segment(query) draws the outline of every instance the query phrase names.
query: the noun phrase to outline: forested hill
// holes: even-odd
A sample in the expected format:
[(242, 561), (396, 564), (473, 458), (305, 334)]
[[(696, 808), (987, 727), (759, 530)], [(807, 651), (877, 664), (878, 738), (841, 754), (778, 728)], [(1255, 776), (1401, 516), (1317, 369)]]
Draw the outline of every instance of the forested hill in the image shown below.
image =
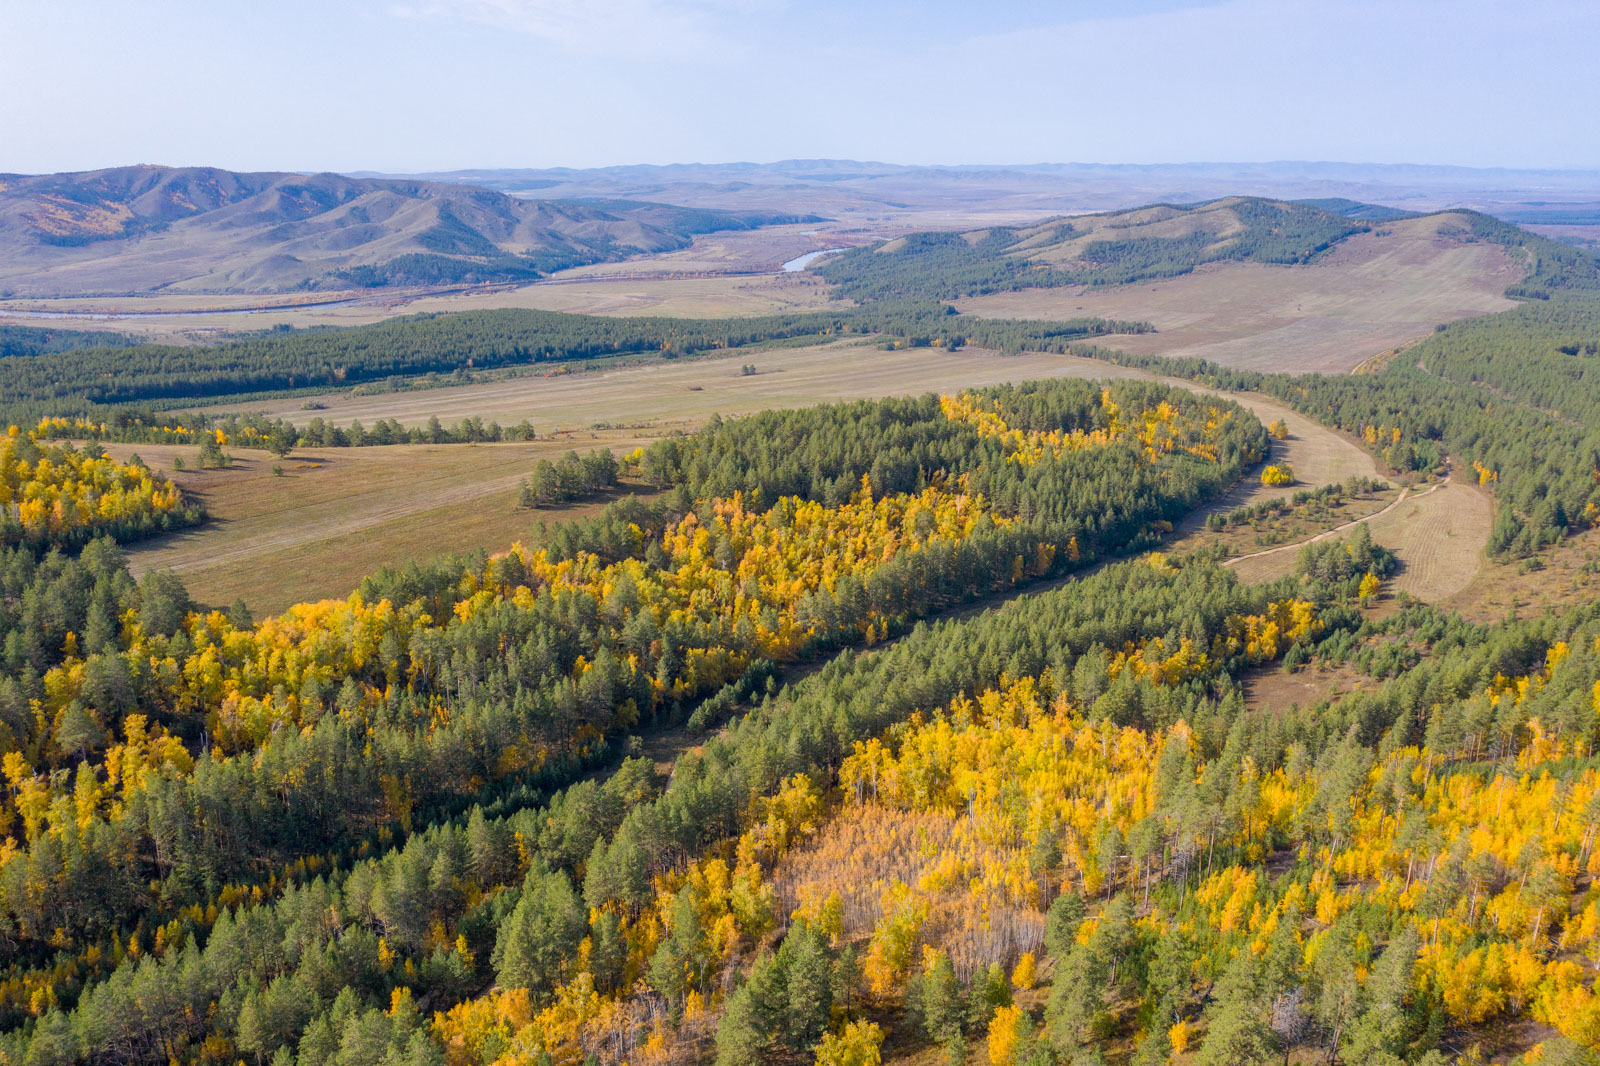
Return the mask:
[(128, 335), (96, 330), (80, 330), (0, 325), (0, 357), (37, 355), (93, 347), (125, 347), (135, 342)]
[(1293, 200), (1297, 205), (1315, 208), (1365, 222), (1385, 222), (1420, 217), (1419, 213), (1379, 204), (1367, 203), (1340, 197)]
[[(814, 267), (841, 295), (864, 301), (913, 297), (947, 299), (1035, 287), (1118, 285), (1185, 274), (1208, 262), (1233, 261), (1291, 265), (1313, 262), (1345, 239), (1396, 219), (1411, 217), (1409, 213), (1339, 199), (1289, 202), (1235, 197), (1194, 205), (1160, 204), (1104, 214), (1051, 219), (1026, 227), (1001, 227), (963, 232), (922, 232), (840, 254)], [(1507, 295), (1542, 298), (1555, 288), (1593, 288), (1600, 274), (1593, 256), (1476, 212), (1459, 211), (1446, 213), (1447, 231), (1455, 239), (1496, 243), (1518, 250), (1541, 280), (1514, 287)]]
[(694, 234), (818, 218), (790, 212), (736, 212), (617, 200), (527, 200), (470, 185), (321, 174), (239, 173), (217, 169), (140, 166), (91, 172), (32, 176), (0, 175), (0, 294), (27, 296), (119, 294), (143, 291), (262, 292), (334, 286), (450, 283), (492, 280), (526, 280), (565, 266), (682, 247)]
[[(598, 966), (582, 1002), (628, 1004), (658, 935), (637, 939), (654, 881), (730, 832), (769, 783), (802, 772), (819, 740), (843, 751), (910, 710), (899, 697), (873, 699), (865, 723), (846, 702), (830, 717), (794, 716), (808, 737), (749, 764), (756, 777), (673, 775), (678, 789), (697, 778), (699, 801), (665, 815), (639, 851), (632, 810), (664, 793), (649, 762), (629, 760), (624, 784), (581, 783), (591, 765), (651, 723), (681, 722), (697, 733), (776, 686), (773, 666), (910, 631), (916, 619), (1146, 544), (1262, 459), (1269, 434), (1238, 405), (1153, 383), (1062, 380), (951, 395), (827, 406), (729, 421), (652, 446), (641, 467), (666, 492), (651, 505), (629, 498), (568, 529), (566, 544), (381, 571), (345, 600), (303, 604), (255, 625), (242, 605), (227, 614), (196, 609), (172, 572), (151, 572), (136, 584), (108, 538), (75, 555), (0, 546), (0, 753), (9, 787), (0, 796), (0, 1062), (294, 1066), (522, 1066), (583, 1060), (551, 1045), (458, 1045), (438, 1011), (500, 1010), (494, 987), (539, 1010), (579, 967), (579, 942), (590, 933), (573, 885), (594, 901)], [(1164, 633), (1172, 614), (1159, 595), (1137, 597), (1122, 621), (1103, 596), (1058, 600), (1093, 607), (1086, 633), (1110, 648)], [(1211, 569), (1185, 605), (1186, 633), (1262, 602)], [(684, 987), (675, 946), (652, 969), (679, 991)], [(961, 656), (967, 666), (1031, 661), (1005, 652)], [(568, 785), (571, 807), (547, 808), (543, 790)], [(1161, 580), (1156, 568), (1139, 563), (1134, 586)]]

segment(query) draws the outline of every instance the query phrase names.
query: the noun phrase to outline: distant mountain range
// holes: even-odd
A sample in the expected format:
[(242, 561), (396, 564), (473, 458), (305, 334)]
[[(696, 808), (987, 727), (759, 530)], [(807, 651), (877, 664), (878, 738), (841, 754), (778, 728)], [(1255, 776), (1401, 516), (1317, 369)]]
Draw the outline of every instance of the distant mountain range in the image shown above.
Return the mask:
[(1154, 164), (1047, 164), (980, 166), (915, 166), (846, 160), (812, 159), (765, 163), (636, 165), (589, 169), (467, 170), (427, 175), (432, 180), (461, 181), (532, 197), (619, 196), (706, 207), (767, 206), (778, 203), (834, 215), (871, 214), (885, 211), (974, 209), (1044, 213), (1111, 210), (1158, 202), (1191, 203), (1238, 195), (1290, 200), (1344, 198), (1422, 212), (1463, 206), (1496, 214), (1528, 204), (1585, 203), (1592, 209), (1600, 197), (1600, 171), (1504, 169), (1422, 165), (1303, 162)]
[(144, 293), (274, 292), (399, 284), (441, 284), (530, 279), (563, 267), (685, 247), (695, 234), (821, 219), (804, 213), (724, 210), (606, 198), (531, 200), (462, 182), (279, 173), (240, 173), (214, 168), (135, 167), (39, 176), (0, 175), (0, 294), (23, 297)]
[(215, 168), (134, 167), (41, 176), (0, 175), (0, 297), (313, 292), (334, 289), (527, 281), (561, 268), (683, 248), (698, 234), (803, 221), (877, 237), (927, 229), (961, 229), (1157, 203), (1192, 204), (1239, 196), (1303, 202), (1368, 222), (1458, 207), (1474, 208), (1583, 246), (1600, 240), (1600, 171), (1491, 170), (1458, 167), (1308, 163), (1133, 165), (916, 166), (827, 159), (770, 163), (643, 165), (587, 169), (473, 170), (405, 176), (233, 172)]

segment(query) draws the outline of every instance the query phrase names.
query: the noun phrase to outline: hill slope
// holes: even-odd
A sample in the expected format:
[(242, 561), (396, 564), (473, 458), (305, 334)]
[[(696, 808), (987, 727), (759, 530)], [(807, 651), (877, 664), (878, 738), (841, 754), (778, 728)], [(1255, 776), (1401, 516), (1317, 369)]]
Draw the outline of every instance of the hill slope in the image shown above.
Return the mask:
[(843, 296), (866, 300), (908, 297), (951, 299), (1027, 289), (1077, 287), (1100, 288), (1185, 275), (1206, 264), (1229, 262), (1295, 266), (1315, 262), (1352, 236), (1420, 218), (1428, 228), (1446, 227), (1458, 242), (1501, 245), (1526, 265), (1526, 275), (1505, 294), (1514, 298), (1547, 299), (1562, 292), (1600, 290), (1600, 260), (1582, 250), (1538, 236), (1484, 214), (1461, 210), (1419, 217), (1342, 199), (1287, 202), (1252, 197), (1232, 197), (1191, 205), (1158, 204), (1102, 214), (1049, 219), (1026, 226), (1000, 226), (963, 232), (924, 231), (843, 253), (813, 268)]
[(1099, 215), (1052, 219), (1024, 227), (998, 227), (962, 233), (923, 232), (851, 251), (821, 264), (816, 270), (842, 294), (861, 300), (908, 296), (950, 298), (1025, 288), (1077, 285), (1104, 286), (1183, 274), (1206, 262), (1233, 260), (1283, 264), (1306, 262), (1368, 225), (1314, 206), (1232, 196), (1212, 203), (1185, 206), (1161, 204)]
[(1287, 266), (1235, 261), (1210, 263), (1184, 275), (1124, 286), (1030, 288), (961, 299), (954, 304), (962, 313), (997, 318), (1065, 319), (1089, 316), (1149, 319), (1156, 332), (1115, 339), (1111, 346), (1134, 354), (1203, 358), (1223, 365), (1266, 371), (1342, 373), (1383, 352), (1431, 334), (1436, 324), (1508, 309), (1517, 304), (1505, 294), (1529, 273), (1529, 261), (1519, 249), (1475, 237), (1467, 213), (1453, 212), (1392, 222), (1351, 236), (1309, 264)]
[(630, 201), (524, 200), (487, 189), (456, 183), (347, 177), (333, 174), (239, 173), (219, 169), (139, 166), (91, 172), (34, 176), (0, 175), (0, 292), (23, 296), (123, 294), (150, 291), (263, 292), (351, 285), (424, 284), (527, 279), (560, 267), (685, 246), (693, 234), (812, 219), (767, 213), (718, 211)]

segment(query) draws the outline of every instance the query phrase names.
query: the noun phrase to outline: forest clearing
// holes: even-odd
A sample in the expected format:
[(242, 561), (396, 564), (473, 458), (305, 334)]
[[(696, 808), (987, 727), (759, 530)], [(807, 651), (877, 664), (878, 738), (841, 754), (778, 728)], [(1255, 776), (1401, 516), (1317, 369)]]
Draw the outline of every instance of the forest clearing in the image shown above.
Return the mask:
[[(464, 417), (532, 422), (541, 439), (530, 443), (295, 450), (290, 460), (277, 463), (259, 451), (241, 451), (236, 469), (173, 472), (178, 483), (204, 500), (215, 521), (205, 527), (128, 548), (133, 568), (173, 567), (203, 602), (225, 604), (242, 595), (254, 609), (272, 611), (302, 600), (341, 594), (379, 565), (443, 551), (501, 550), (546, 515), (515, 508), (516, 485), (534, 460), (606, 447), (619, 455), (667, 434), (691, 431), (709, 418), (850, 399), (905, 395), (1059, 377), (1150, 380), (1238, 402), (1263, 422), (1283, 421), (1291, 433), (1272, 447), (1295, 468), (1298, 488), (1317, 488), (1376, 473), (1371, 456), (1348, 438), (1262, 395), (1226, 394), (1185, 381), (1091, 359), (1042, 353), (1012, 356), (975, 349), (952, 353), (932, 348), (886, 351), (860, 340), (539, 377), (517, 376), (482, 384), (355, 396), (325, 393), (311, 412), (301, 398), (255, 402), (246, 409), (303, 423), (315, 416), (338, 422), (392, 419), (409, 426)], [(1183, 529), (1197, 526), (1205, 516), (1285, 494), (1247, 476), (1218, 501), (1187, 519)], [(136, 452), (165, 469), (192, 450), (169, 446), (116, 445), (111, 451), (122, 457)], [(550, 516), (563, 519), (588, 512), (577, 506)], [(287, 477), (271, 477), (272, 467), (284, 467)], [(758, 373), (740, 373), (748, 362)]]
[(1404, 495), (1372, 515), (1360, 518), (1310, 538), (1249, 553), (1227, 563), (1243, 581), (1269, 582), (1291, 572), (1300, 547), (1359, 524), (1366, 525), (1376, 541), (1395, 552), (1400, 567), (1388, 587), (1395, 593), (1403, 592), (1425, 603), (1443, 603), (1469, 586), (1486, 562), (1484, 552), (1489, 538), (1493, 516), (1491, 500), (1475, 488), (1450, 480), (1405, 491)]
[(205, 503), (211, 518), (205, 525), (169, 537), (130, 544), (127, 549), (131, 571), (140, 575), (152, 569), (172, 569), (200, 601), (223, 606), (242, 598), (257, 615), (273, 614), (295, 603), (344, 595), (381, 566), (446, 552), (501, 551), (542, 520), (565, 520), (598, 510), (604, 501), (541, 509), (519, 509), (517, 486), (537, 459), (557, 457), (570, 450), (608, 447), (623, 455), (649, 439), (636, 434), (614, 432), (527, 442), (471, 445), (401, 445), (365, 448), (298, 449), (282, 461), (253, 448), (237, 450), (229, 468), (172, 470), (172, 458), (192, 458), (193, 449), (167, 445), (113, 445), (107, 450), (122, 458), (136, 453), (163, 468), (184, 490)]
[[(1060, 376), (1138, 377), (1148, 375), (1088, 360), (1042, 353), (1009, 356), (974, 348), (955, 353), (933, 348), (881, 351), (873, 338), (857, 338), (799, 347), (732, 350), (727, 354), (599, 369), (557, 367), (545, 374), (529, 373), (476, 384), (351, 396), (348, 392), (250, 402), (237, 408), (302, 423), (315, 416), (342, 423), (392, 418), (409, 427), (437, 417), (447, 424), (461, 417), (479, 417), (509, 425), (528, 418), (539, 432), (589, 429), (598, 423), (614, 426), (671, 425), (774, 408), (791, 408), (841, 400), (912, 394)], [(745, 364), (755, 366), (755, 374), (742, 373)], [(305, 404), (321, 404), (315, 411), (305, 411)], [(229, 405), (205, 410), (228, 412)]]

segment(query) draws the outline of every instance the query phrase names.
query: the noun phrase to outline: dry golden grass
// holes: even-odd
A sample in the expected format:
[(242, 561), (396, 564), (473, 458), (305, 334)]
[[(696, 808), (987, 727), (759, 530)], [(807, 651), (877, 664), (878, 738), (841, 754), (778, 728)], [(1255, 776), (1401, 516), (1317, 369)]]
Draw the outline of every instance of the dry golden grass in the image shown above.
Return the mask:
[(1041, 289), (995, 294), (956, 302), (960, 310), (988, 317), (1067, 319), (1087, 315), (1154, 322), (1158, 333), (1110, 339), (1107, 343), (1133, 353), (1201, 357), (1227, 365), (1263, 370), (1346, 372), (1373, 355), (1429, 333), (1440, 322), (1513, 307), (1502, 291), (1522, 276), (1523, 266), (1497, 245), (1464, 242), (1439, 232), (1439, 216), (1385, 225), (1377, 231), (1351, 237), (1313, 265), (1288, 267), (1243, 263), (1214, 264), (1178, 278), (1104, 289)]
[(1402, 506), (1378, 516), (1369, 523), (1374, 540), (1394, 550), (1402, 568), (1389, 585), (1391, 591), (1407, 593), (1430, 604), (1443, 601), (1467, 587), (1485, 560), (1484, 551), (1494, 521), (1491, 499), (1477, 488), (1454, 480), (1425, 495), (1410, 497)]
[(1379, 478), (1373, 457), (1348, 436), (1324, 426), (1264, 396), (1255, 393), (1235, 394), (1200, 388), (1178, 379), (1162, 378), (1169, 383), (1234, 400), (1247, 408), (1264, 424), (1282, 420), (1290, 430), (1287, 440), (1272, 442), (1271, 462), (1290, 464), (1297, 478), (1292, 486), (1272, 487), (1263, 485), (1256, 476), (1245, 476), (1235, 487), (1211, 505), (1194, 511), (1179, 527), (1180, 539), (1174, 544), (1174, 551), (1202, 546), (1204, 521), (1213, 513), (1225, 514), (1241, 506), (1249, 506), (1276, 498), (1289, 498), (1297, 491), (1344, 483), (1355, 477)]
[[(364, 325), (407, 314), (518, 308), (622, 316), (657, 315), (676, 317), (742, 317), (840, 306), (829, 299), (826, 286), (812, 274), (781, 274), (667, 278), (583, 279), (543, 282), (517, 287), (501, 286), (443, 295), (412, 290), (377, 294), (318, 294), (319, 301), (359, 296), (359, 302), (341, 306), (295, 307), (283, 297), (174, 296), (62, 301), (35, 300), (0, 303), (0, 325), (53, 325), (130, 334), (150, 343), (213, 343), (231, 333), (266, 329), (277, 325), (341, 327)], [(156, 317), (50, 320), (6, 316), (7, 308), (102, 314), (139, 312)], [(246, 315), (204, 312), (246, 307), (265, 308)]]
[(1568, 609), (1600, 600), (1600, 529), (1589, 529), (1528, 560), (1488, 560), (1478, 570), (1469, 584), (1443, 602), (1444, 606), (1475, 622), (1493, 622), (1515, 614), (1529, 615)]
[[(772, 408), (790, 408), (842, 400), (913, 394), (1060, 376), (1106, 378), (1150, 375), (1097, 361), (1039, 353), (1008, 356), (971, 348), (952, 354), (938, 348), (885, 351), (859, 338), (817, 346), (732, 352), (726, 357), (652, 363), (576, 373), (507, 378), (476, 385), (361, 396), (333, 392), (316, 398), (325, 408), (312, 412), (302, 411), (303, 397), (236, 405), (239, 410), (259, 410), (303, 424), (314, 415), (345, 425), (355, 418), (370, 426), (377, 418), (395, 418), (407, 425), (422, 425), (433, 415), (448, 423), (470, 415), (509, 425), (528, 418), (541, 433), (559, 428), (586, 429), (595, 424), (668, 426)], [(759, 373), (748, 377), (740, 373), (742, 364), (755, 364)]]
[[(259, 616), (299, 601), (344, 594), (377, 568), (453, 551), (502, 550), (541, 519), (585, 513), (595, 507), (554, 511), (549, 516), (516, 508), (516, 486), (540, 457), (605, 446), (620, 454), (669, 432), (690, 429), (716, 413), (724, 415), (837, 400), (910, 394), (1053, 376), (1100, 377), (1145, 375), (1089, 360), (1038, 354), (1011, 357), (973, 351), (955, 354), (929, 349), (891, 352), (847, 342), (812, 348), (733, 353), (725, 358), (662, 363), (546, 378), (515, 378), (482, 385), (363, 397), (329, 396), (320, 415), (340, 423), (389, 417), (419, 425), (435, 414), (447, 423), (471, 414), (510, 424), (529, 417), (542, 438), (527, 444), (416, 446), (300, 450), (280, 464), (261, 452), (241, 451), (234, 470), (177, 472), (178, 482), (205, 502), (212, 520), (196, 530), (133, 545), (129, 554), (135, 571), (171, 566), (202, 602), (226, 605), (241, 596)], [(159, 468), (170, 471), (175, 454), (193, 463), (196, 449), (165, 446), (113, 446), (119, 457), (137, 451)], [(310, 416), (296, 399), (255, 406), (303, 422)], [(744, 362), (757, 365), (761, 373), (746, 377), (739, 370)], [(598, 421), (638, 428), (590, 430)]]
[(1350, 437), (1322, 425), (1284, 406), (1258, 394), (1240, 394), (1229, 396), (1250, 410), (1264, 423), (1283, 421), (1290, 431), (1287, 441), (1273, 441), (1270, 462), (1288, 462), (1298, 479), (1293, 486), (1275, 488), (1263, 485), (1256, 479), (1250, 479), (1247, 503), (1289, 494), (1299, 489), (1316, 488), (1344, 482), (1356, 476), (1376, 477), (1377, 471), (1373, 458)]
[(718, 232), (696, 236), (688, 247), (633, 258), (619, 262), (590, 264), (555, 273), (552, 277), (558, 279), (591, 276), (682, 274), (770, 271), (779, 269), (783, 263), (813, 250), (863, 242), (862, 235), (841, 236), (830, 232), (834, 227), (823, 222)]
[(1293, 705), (1309, 706), (1353, 691), (1372, 681), (1349, 664), (1333, 667), (1320, 664), (1309, 665), (1290, 673), (1277, 664), (1269, 664), (1247, 670), (1241, 677), (1247, 706), (1253, 709), (1270, 708), (1284, 711)]
[(504, 549), (542, 520), (555, 520), (599, 509), (600, 504), (529, 511), (517, 507), (517, 485), (539, 458), (555, 456), (573, 448), (609, 447), (623, 453), (645, 440), (636, 434), (612, 433), (559, 438), (516, 444), (376, 447), (343, 449), (300, 449), (280, 463), (265, 452), (240, 450), (230, 470), (172, 471), (174, 455), (193, 463), (196, 449), (149, 445), (112, 445), (107, 450), (122, 458), (136, 451), (205, 503), (211, 518), (197, 529), (127, 545), (132, 571), (172, 568), (199, 602), (224, 606), (241, 597), (259, 617), (294, 603), (347, 594), (366, 575), (382, 567), (451, 552)]
[(448, 296), (417, 300), (406, 312), (470, 310), (506, 307), (628, 317), (650, 315), (695, 318), (743, 317), (841, 306), (829, 299), (827, 287), (816, 277), (802, 272), (751, 276), (609, 280), (574, 279), (525, 286), (497, 294)]
[[(1404, 592), (1427, 603), (1443, 603), (1469, 586), (1485, 561), (1484, 550), (1492, 527), (1493, 511), (1491, 499), (1476, 487), (1450, 480), (1407, 496), (1362, 522), (1368, 526), (1374, 540), (1395, 552), (1400, 570), (1385, 586), (1388, 593)], [(1300, 545), (1296, 543), (1237, 560), (1233, 568), (1242, 581), (1267, 582), (1292, 571)]]

